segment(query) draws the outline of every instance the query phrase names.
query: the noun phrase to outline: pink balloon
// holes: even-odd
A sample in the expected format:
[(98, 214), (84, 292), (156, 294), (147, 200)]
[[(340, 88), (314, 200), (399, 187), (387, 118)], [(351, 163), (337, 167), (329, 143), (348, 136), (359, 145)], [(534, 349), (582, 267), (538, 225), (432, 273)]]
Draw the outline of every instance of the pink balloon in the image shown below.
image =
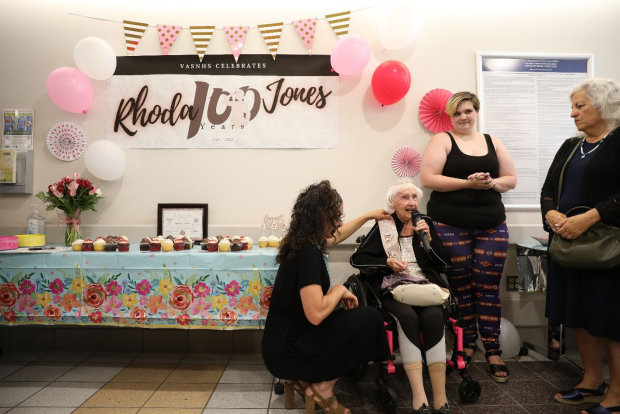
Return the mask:
[(339, 39), (334, 46), (331, 53), (331, 64), (334, 70), (341, 75), (350, 75), (358, 73), (362, 71), (369, 61), (371, 52), (370, 47), (366, 41), (360, 36), (349, 34)]
[(86, 113), (92, 103), (93, 97), (93, 89), (90, 79), (79, 70), (71, 67), (61, 67), (56, 69), (48, 76), (47, 83), (47, 90), (49, 95), (53, 102), (61, 108), (74, 113)]

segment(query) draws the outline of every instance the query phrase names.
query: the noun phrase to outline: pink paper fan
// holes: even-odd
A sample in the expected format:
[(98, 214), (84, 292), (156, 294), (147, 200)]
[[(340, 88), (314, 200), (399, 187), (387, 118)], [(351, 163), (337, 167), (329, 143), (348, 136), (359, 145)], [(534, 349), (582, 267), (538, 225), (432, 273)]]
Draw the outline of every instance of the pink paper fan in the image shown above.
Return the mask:
[(413, 147), (404, 147), (397, 150), (392, 157), (392, 168), (397, 175), (401, 177), (414, 177), (420, 172), (421, 156)]
[(62, 122), (53, 126), (47, 134), (47, 146), (49, 151), (57, 158), (63, 161), (72, 161), (82, 156), (87, 148), (87, 143), (85, 135), (81, 128), (75, 124), (70, 122)]
[(452, 125), (449, 115), (445, 112), (447, 100), (453, 95), (450, 91), (443, 89), (435, 89), (428, 92), (422, 99), (419, 108), (419, 115), (421, 120), (425, 127), (434, 133), (438, 133), (448, 131), (452, 129)]

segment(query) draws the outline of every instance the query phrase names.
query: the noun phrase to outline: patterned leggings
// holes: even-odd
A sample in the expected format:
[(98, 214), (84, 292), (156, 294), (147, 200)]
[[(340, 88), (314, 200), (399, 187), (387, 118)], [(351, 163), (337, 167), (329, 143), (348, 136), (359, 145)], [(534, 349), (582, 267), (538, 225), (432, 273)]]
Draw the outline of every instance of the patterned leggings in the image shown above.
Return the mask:
[(507, 227), (505, 222), (493, 228), (486, 230), (462, 229), (435, 222), (435, 226), (447, 252), (451, 256), (452, 267), (447, 275), (453, 294), (458, 298), (464, 331), (464, 344), (474, 344), (478, 336), (478, 328), (485, 350), (491, 350), (499, 349), (499, 342), (501, 315), (501, 306), (499, 294), (500, 282), (506, 258), (509, 237)]

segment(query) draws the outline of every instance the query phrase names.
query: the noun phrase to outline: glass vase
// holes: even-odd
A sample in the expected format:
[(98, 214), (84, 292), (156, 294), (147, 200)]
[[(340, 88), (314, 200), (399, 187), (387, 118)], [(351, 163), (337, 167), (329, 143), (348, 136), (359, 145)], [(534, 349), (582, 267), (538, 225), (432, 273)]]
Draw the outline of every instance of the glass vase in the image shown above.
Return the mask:
[(79, 223), (72, 222), (71, 223), (67, 223), (66, 227), (65, 238), (65, 242), (66, 246), (71, 246), (74, 241), (80, 239), (82, 234)]

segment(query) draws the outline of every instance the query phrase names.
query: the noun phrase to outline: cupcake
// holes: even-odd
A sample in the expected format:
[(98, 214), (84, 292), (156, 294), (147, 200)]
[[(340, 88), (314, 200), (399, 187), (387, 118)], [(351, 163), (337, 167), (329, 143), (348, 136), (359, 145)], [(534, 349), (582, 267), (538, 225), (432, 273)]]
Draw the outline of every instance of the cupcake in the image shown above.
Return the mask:
[(106, 245), (106, 241), (103, 238), (99, 237), (93, 244), (94, 251), (104, 251)]
[(219, 242), (219, 251), (222, 252), (228, 252), (230, 249), (230, 242), (228, 239), (224, 238)]
[(82, 250), (85, 251), (93, 251), (93, 241), (90, 239), (85, 239), (82, 245)]
[(231, 250), (231, 251), (235, 251), (235, 252), (243, 250), (242, 249), (242, 243), (239, 238), (234, 238), (232, 241), (230, 246)]
[(184, 237), (180, 238), (184, 243), (184, 248), (185, 250), (189, 250), (193, 248), (193, 240), (187, 236), (182, 236)]
[(253, 246), (253, 239), (249, 237), (246, 237), (245, 240), (247, 243), (247, 248), (248, 250), (252, 250)]
[(269, 240), (267, 237), (263, 236), (261, 237), (260, 237), (258, 241), (260, 249), (261, 248), (265, 248), (269, 246)]
[(104, 250), (107, 251), (116, 251), (118, 243), (118, 238), (117, 238), (113, 236), (109, 236), (104, 239), (105, 243)]
[(204, 247), (203, 245), (203, 250), (207, 250), (210, 252), (214, 252), (218, 250), (218, 241), (216, 237), (209, 237), (206, 241), (206, 243)]
[(220, 235), (217, 235), (216, 238), (218, 242), (219, 243), (224, 237)]
[(147, 237), (146, 237), (141, 240), (139, 245), (140, 249), (140, 251), (149, 251), (150, 249), (151, 239)]
[(209, 241), (212, 239), (210, 238), (203, 238), (200, 244), (202, 250), (208, 250), (207, 246)]
[(176, 251), (181, 251), (185, 249), (185, 242), (181, 239), (175, 239), (173, 245), (173, 249)]
[(118, 247), (118, 251), (121, 252), (128, 252), (130, 247), (130, 245), (127, 239), (123, 237), (119, 237)]
[(81, 251), (83, 250), (83, 246), (84, 240), (80, 239), (76, 239), (72, 244), (72, 247), (73, 251)]
[(240, 241), (241, 241), (241, 246), (242, 244), (241, 250), (248, 250), (248, 243), (247, 241), (243, 236)]
[(269, 247), (278, 247), (279, 245), (280, 240), (277, 236), (273, 235), (272, 235), (268, 237), (268, 243)]
[(167, 252), (173, 251), (173, 247), (174, 243), (173, 240), (169, 239), (165, 239), (161, 244), (161, 247), (162, 251)]
[(162, 247), (162, 246), (161, 242), (157, 239), (153, 239), (150, 244), (150, 251), (153, 252), (160, 252)]

